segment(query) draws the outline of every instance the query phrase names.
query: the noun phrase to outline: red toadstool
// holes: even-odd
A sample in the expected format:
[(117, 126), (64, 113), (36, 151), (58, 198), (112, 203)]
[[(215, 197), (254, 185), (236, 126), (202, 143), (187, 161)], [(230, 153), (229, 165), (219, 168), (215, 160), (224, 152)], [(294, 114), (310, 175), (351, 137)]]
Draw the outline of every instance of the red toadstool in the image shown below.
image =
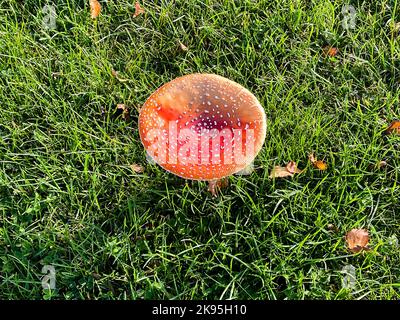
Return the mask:
[(266, 131), (266, 115), (261, 105), (252, 93), (240, 85), (223, 77), (212, 74), (189, 74), (175, 79), (163, 85), (148, 98), (140, 111), (139, 120), (139, 131), (141, 140), (149, 155), (164, 169), (186, 179), (214, 181), (231, 175), (240, 171), (252, 163), (255, 157), (261, 149), (265, 139)]

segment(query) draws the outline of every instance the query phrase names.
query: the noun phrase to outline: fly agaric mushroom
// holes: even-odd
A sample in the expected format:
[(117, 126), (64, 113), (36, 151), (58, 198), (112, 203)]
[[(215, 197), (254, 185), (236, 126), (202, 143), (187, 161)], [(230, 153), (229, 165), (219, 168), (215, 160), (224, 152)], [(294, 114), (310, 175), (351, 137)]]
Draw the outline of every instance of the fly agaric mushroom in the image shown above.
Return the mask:
[(242, 170), (252, 163), (254, 159), (261, 149), (266, 135), (266, 116), (263, 108), (255, 96), (249, 91), (240, 85), (223, 77), (212, 74), (189, 74), (175, 79), (163, 85), (148, 98), (140, 111), (139, 120), (139, 131), (141, 140), (148, 154), (164, 169), (186, 179), (210, 181), (214, 184), (216, 180), (229, 176)]

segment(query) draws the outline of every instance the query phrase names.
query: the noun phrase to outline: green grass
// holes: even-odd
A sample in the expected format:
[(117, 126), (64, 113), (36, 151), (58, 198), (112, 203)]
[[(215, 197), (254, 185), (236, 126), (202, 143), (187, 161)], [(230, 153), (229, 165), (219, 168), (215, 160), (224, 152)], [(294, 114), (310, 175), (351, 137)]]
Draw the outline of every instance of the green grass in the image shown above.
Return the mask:
[[(90, 18), (88, 1), (57, 0), (57, 30), (47, 30), (42, 27), (42, 7), (49, 2), (40, 0), (0, 0), (0, 298), (11, 299), (400, 299), (400, 253), (394, 239), (400, 237), (400, 136), (383, 136), (382, 132), (391, 120), (400, 117), (400, 38), (390, 22), (400, 22), (400, 4), (399, 0), (351, 1), (357, 12), (356, 29), (347, 31), (342, 28), (342, 7), (347, 1), (307, 0), (240, 0), (140, 1), (146, 13), (133, 19), (134, 0), (101, 1), (104, 10), (96, 22)], [(229, 187), (217, 198), (211, 197), (204, 182), (185, 181), (147, 162), (137, 129), (138, 110), (150, 94), (161, 85), (178, 76), (195, 72), (216, 73), (242, 84), (255, 94), (265, 109), (268, 120), (267, 141), (255, 164), (258, 169), (249, 176), (232, 176)], [(369, 229), (371, 251), (355, 255), (347, 251), (343, 235), (355, 226)], [(283, 165), (292, 159), (307, 171), (293, 178), (272, 181), (267, 176), (274, 165)], [(43, 265), (54, 265), (56, 272), (56, 289), (49, 292), (41, 287)], [(342, 288), (342, 267), (352, 264), (356, 270), (356, 284), (352, 290)], [(310, 166), (306, 157), (311, 150), (329, 163), (328, 171), (321, 173)], [(131, 120), (127, 122), (114, 115), (117, 103), (124, 103), (130, 108)], [(338, 46), (340, 54), (333, 58), (324, 58), (323, 49), (326, 45)], [(144, 174), (135, 174), (129, 167), (133, 162), (145, 166)], [(389, 164), (385, 169), (372, 170), (370, 166), (383, 159)], [(127, 81), (120, 82), (110, 74), (113, 68)], [(336, 233), (328, 230), (328, 224), (333, 224), (340, 230)], [(179, 49), (179, 41), (190, 49), (186, 52)]]

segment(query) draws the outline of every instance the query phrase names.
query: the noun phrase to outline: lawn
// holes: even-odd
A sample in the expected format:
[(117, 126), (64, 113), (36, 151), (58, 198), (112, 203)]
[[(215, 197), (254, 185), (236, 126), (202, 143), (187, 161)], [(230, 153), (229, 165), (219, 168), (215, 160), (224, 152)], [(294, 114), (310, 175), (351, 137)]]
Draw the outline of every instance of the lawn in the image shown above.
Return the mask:
[[(357, 15), (353, 26), (346, 25), (347, 17), (341, 10), (348, 1), (306, 0), (186, 0), (139, 1), (145, 12), (135, 17), (135, 0), (101, 1), (102, 11), (96, 20), (90, 17), (89, 1), (67, 0), (54, 1), (55, 26), (49, 16), (48, 0), (0, 0), (0, 298), (7, 299), (400, 299), (400, 255), (398, 243), (400, 222), (400, 135), (383, 134), (389, 123), (400, 116), (400, 4), (397, 0), (351, 1)], [(259, 99), (267, 114), (267, 139), (251, 174), (229, 177), (230, 185), (214, 198), (207, 190), (206, 182), (184, 180), (147, 161), (138, 133), (138, 111), (150, 94), (163, 84), (179, 76), (197, 72), (218, 74), (235, 81), (247, 88)], [(346, 248), (345, 234), (353, 228), (367, 228), (370, 238), (369, 249), (354, 254)], [(294, 160), (304, 172), (288, 178), (269, 179), (271, 168)], [(50, 291), (42, 287), (41, 279), (49, 266), (55, 269), (55, 287)], [(311, 151), (328, 164), (328, 170), (315, 169), (307, 158)], [(131, 164), (144, 166), (143, 174), (132, 171)], [(129, 117), (115, 107), (125, 103)], [(326, 54), (329, 47), (339, 48), (338, 54)], [(350, 279), (342, 269), (354, 270)], [(383, 160), (388, 164), (380, 169), (376, 164)]]

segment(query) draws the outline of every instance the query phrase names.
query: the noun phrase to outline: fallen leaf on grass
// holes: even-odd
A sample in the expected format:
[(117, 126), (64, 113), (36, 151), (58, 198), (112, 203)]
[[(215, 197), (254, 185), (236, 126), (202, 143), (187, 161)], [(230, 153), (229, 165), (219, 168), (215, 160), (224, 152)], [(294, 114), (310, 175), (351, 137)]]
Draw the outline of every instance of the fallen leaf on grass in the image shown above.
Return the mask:
[(138, 164), (134, 163), (130, 165), (130, 167), (134, 173), (143, 173), (144, 171), (144, 167)]
[(324, 161), (318, 160), (313, 164), (314, 166), (314, 167), (322, 171), (326, 170), (327, 169), (327, 165)]
[(54, 79), (56, 79), (63, 76), (64, 75), (62, 71), (60, 72), (52, 72), (51, 74)]
[(327, 57), (334, 57), (338, 54), (339, 50), (338, 48), (329, 46), (327, 46), (323, 48), (323, 52), (326, 58)]
[(327, 227), (328, 230), (333, 232), (338, 233), (339, 231), (339, 229), (336, 225), (332, 224), (328, 224)]
[(143, 8), (141, 8), (140, 3), (137, 1), (135, 4), (135, 12), (133, 16), (133, 18), (135, 18), (141, 14), (143, 14), (145, 12)]
[(293, 174), (297, 173), (301, 173), (303, 170), (298, 169), (297, 166), (296, 162), (292, 161), (290, 161), (286, 166), (286, 168), (289, 172)]
[(389, 20), (390, 26), (391, 30), (394, 35), (398, 35), (400, 31), (400, 22), (394, 22), (393, 20)]
[(113, 77), (117, 79), (117, 80), (121, 82), (125, 82), (129, 80), (127, 79), (122, 78), (119, 76), (119, 72), (113, 69), (112, 69), (111, 73)]
[(122, 113), (122, 119), (125, 121), (129, 121), (130, 119), (130, 115), (128, 107), (124, 104), (118, 104), (117, 106), (117, 110), (121, 115)]
[(388, 128), (385, 131), (385, 133), (386, 135), (394, 133), (399, 134), (400, 134), (400, 120), (396, 120), (392, 121)]
[(91, 17), (92, 19), (96, 19), (100, 14), (101, 10), (101, 5), (98, 0), (90, 0), (90, 7)]
[(387, 166), (387, 162), (385, 160), (381, 160), (377, 162), (377, 163), (369, 165), (368, 168), (370, 171), (377, 170), (384, 168)]
[(219, 189), (220, 190), (226, 188), (229, 186), (229, 179), (227, 178), (221, 178), (223, 179), (209, 181), (208, 190), (212, 195), (212, 196), (217, 197)]
[(387, 162), (383, 160), (379, 161), (376, 165), (376, 168), (380, 169), (387, 166)]
[(276, 166), (273, 168), (269, 176), (269, 178), (281, 178), (285, 177), (292, 176), (295, 174), (301, 173), (305, 170), (301, 170), (297, 168), (297, 166), (296, 162), (292, 161), (291, 161), (285, 166), (287, 167)]
[(309, 155), (309, 159), (313, 166), (313, 167), (322, 171), (326, 170), (328, 167), (328, 166), (325, 161), (317, 160), (317, 159), (313, 153), (312, 153), (310, 154)]
[(182, 51), (187, 52), (188, 51), (188, 47), (181, 42), (179, 40), (179, 46)]
[(100, 280), (101, 279), (101, 275), (95, 272), (94, 273), (93, 271), (92, 276), (95, 280)]
[(352, 253), (356, 253), (361, 251), (364, 250), (369, 250), (368, 244), (369, 240), (369, 235), (367, 230), (365, 229), (353, 229), (347, 233), (345, 237), (347, 244), (348, 248)]

